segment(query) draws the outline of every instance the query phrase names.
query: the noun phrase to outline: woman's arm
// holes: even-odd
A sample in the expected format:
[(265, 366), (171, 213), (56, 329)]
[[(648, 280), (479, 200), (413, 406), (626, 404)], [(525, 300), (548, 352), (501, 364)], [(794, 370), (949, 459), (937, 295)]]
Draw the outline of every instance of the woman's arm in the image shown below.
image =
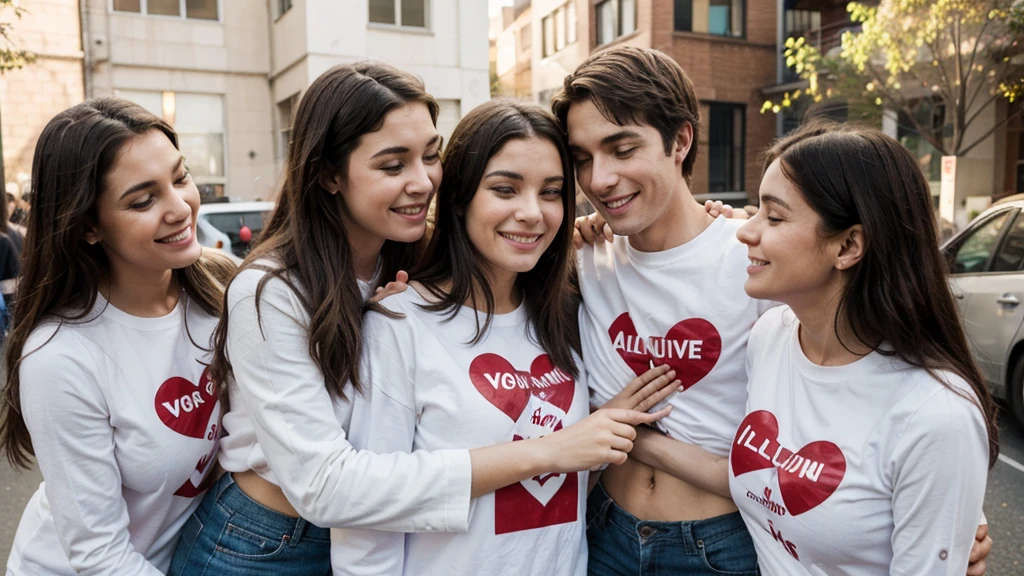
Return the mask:
[[(228, 316), (228, 352), (239, 394), (231, 402), (243, 402), (251, 415), (257, 439), (284, 494), (298, 513), (315, 525), (413, 532), (434, 530), (464, 531), (468, 522), (470, 498), (545, 472), (557, 472), (587, 469), (601, 462), (623, 462), (632, 446), (635, 424), (655, 421), (666, 413), (648, 414), (619, 410), (600, 411), (581, 422), (546, 437), (473, 450), (378, 454), (356, 450), (350, 443), (335, 414), (321, 374), (309, 355), (306, 328), (297, 319), (302, 312), (283, 282), (271, 280), (262, 293), (258, 321), (253, 295), (236, 298)], [(395, 502), (394, 494), (411, 494), (407, 501)], [(237, 278), (231, 290), (240, 286)]]
[(889, 573), (896, 576), (925, 574), (963, 576), (968, 568), (969, 556), (981, 516), (988, 471), (988, 444), (986, 428), (980, 411), (965, 400), (946, 390), (941, 390), (924, 403), (909, 421), (893, 452), (891, 464), (893, 491), (892, 498), (894, 529), (892, 537), (893, 558)]
[(731, 500), (732, 496), (729, 490), (728, 457), (710, 453), (697, 446), (681, 442), (648, 427), (639, 427), (631, 457), (643, 463), (663, 471), (696, 487)]
[[(24, 359), (20, 365), (21, 407), (30, 433), (37, 462), (44, 478), (46, 494), (59, 541), (73, 569), (80, 575), (123, 574), (158, 576), (162, 573), (131, 545), (128, 529), (129, 521), (127, 506), (122, 496), (122, 479), (116, 458), (109, 410), (97, 379), (98, 368), (86, 348), (74, 335), (66, 332), (60, 334), (42, 348)], [(25, 350), (33, 350), (38, 344), (30, 341)]]

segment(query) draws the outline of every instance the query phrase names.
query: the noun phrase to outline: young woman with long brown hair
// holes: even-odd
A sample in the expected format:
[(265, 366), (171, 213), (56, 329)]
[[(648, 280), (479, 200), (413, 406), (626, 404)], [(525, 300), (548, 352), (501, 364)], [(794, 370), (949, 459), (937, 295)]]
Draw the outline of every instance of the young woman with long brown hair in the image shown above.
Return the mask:
[(631, 424), (659, 417), (626, 410), (603, 411), (570, 428), (543, 438), (482, 448), (380, 455), (354, 450), (344, 433), (352, 416), (351, 399), (365, 388), (360, 367), (362, 312), (372, 289), (414, 263), (418, 242), (425, 233), (427, 208), (441, 179), (440, 138), (435, 128), (438, 106), (416, 78), (384, 64), (365, 63), (335, 67), (318, 78), (304, 95), (297, 110), (281, 196), (271, 220), (227, 291), (225, 311), (217, 331), (212, 378), (227, 388), (230, 403), (220, 461), (227, 473), (211, 491), (183, 532), (171, 574), (322, 574), (330, 571), (329, 526), (346, 526), (404, 531), (459, 531), (467, 528), (472, 498), (541, 473), (577, 471), (605, 461), (623, 461), (635, 434)]
[(998, 452), (994, 407), (981, 374), (973, 362), (946, 277), (946, 266), (939, 252), (929, 188), (913, 155), (900, 143), (876, 130), (813, 122), (769, 149), (757, 213), (736, 235), (748, 248), (750, 263), (745, 289), (750, 296), (785, 303), (765, 314), (753, 328), (747, 354), (748, 408), (731, 447), (729, 487), (754, 539), (762, 573), (772, 575), (837, 572), (860, 575), (965, 574), (984, 497), (988, 469)]
[(26, 467), (34, 454), (45, 482), (28, 503), (17, 531), (6, 574), (164, 574), (169, 564), (181, 527), (199, 502), (202, 481), (214, 462), (218, 433), (219, 402), (205, 369), (224, 290), (194, 236), (199, 197), (171, 127), (132, 102), (109, 98), (87, 101), (58, 114), (45, 127), (37, 143), (33, 164), (34, 201), (23, 252), (23, 277), (5, 358), (8, 371), (0, 429), (0, 441), (12, 466)]

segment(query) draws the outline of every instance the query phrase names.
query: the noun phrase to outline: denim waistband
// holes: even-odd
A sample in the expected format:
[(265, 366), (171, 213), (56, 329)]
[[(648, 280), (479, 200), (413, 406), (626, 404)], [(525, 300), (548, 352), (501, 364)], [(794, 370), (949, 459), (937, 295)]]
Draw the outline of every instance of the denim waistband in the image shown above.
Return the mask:
[[(293, 545), (304, 539), (330, 540), (329, 529), (316, 526), (301, 518), (290, 517), (260, 504), (245, 494), (235, 483), (231, 473), (225, 473), (211, 489), (217, 496), (212, 500), (232, 517), (232, 522), (236, 523), (242, 518), (246, 524), (262, 528), (272, 534), (289, 535)], [(204, 506), (212, 499), (204, 499)]]
[(735, 512), (702, 520), (672, 522), (640, 520), (616, 504), (599, 482), (594, 487), (588, 498), (588, 507), (594, 515), (593, 522), (608, 525), (632, 535), (644, 543), (660, 540), (671, 540), (682, 545), (687, 554), (699, 554), (699, 545), (704, 539), (711, 540), (747, 529), (739, 512)]

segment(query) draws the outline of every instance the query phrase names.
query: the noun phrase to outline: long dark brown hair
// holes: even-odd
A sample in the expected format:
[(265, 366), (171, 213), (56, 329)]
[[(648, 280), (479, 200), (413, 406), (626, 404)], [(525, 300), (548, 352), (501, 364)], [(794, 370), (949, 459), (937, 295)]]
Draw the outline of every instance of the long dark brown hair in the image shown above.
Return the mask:
[[(20, 408), (20, 388), (19, 365), (24, 356), (33, 352), (22, 349), (34, 329), (47, 318), (56, 318), (62, 322), (83, 320), (94, 307), (100, 282), (108, 270), (109, 264), (102, 246), (88, 244), (84, 238), (96, 220), (96, 203), (103, 189), (105, 178), (123, 147), (132, 140), (153, 130), (159, 130), (178, 148), (177, 136), (168, 124), (134, 103), (116, 98), (102, 98), (87, 101), (59, 113), (44, 128), (35, 147), (32, 171), (33, 198), (22, 255), (22, 270), (12, 324), (4, 355), (8, 369), (3, 405), (0, 409), (0, 444), (14, 467), (27, 467), (34, 452)], [(176, 279), (193, 302), (212, 315), (218, 315), (223, 297), (223, 289), (204, 255), (195, 264), (175, 271)]]
[[(443, 156), (444, 176), (438, 192), (435, 228), (424, 257), (411, 276), (420, 282), (437, 298), (436, 302), (421, 307), (453, 317), (466, 304), (485, 312), (483, 324), (477, 319), (477, 330), (472, 342), (477, 342), (485, 335), (493, 316), (494, 298), (478, 253), (470, 241), (466, 229), (465, 215), (483, 177), (488, 161), (512, 140), (538, 138), (551, 142), (558, 151), (564, 177), (562, 188), (563, 219), (555, 238), (532, 270), (518, 274), (516, 281), (541, 348), (547, 352), (555, 365), (576, 377), (578, 373), (572, 352), (579, 349), (577, 317), (578, 297), (569, 280), (570, 269), (574, 266), (572, 238), (575, 202), (575, 186), (570, 155), (564, 137), (553, 116), (538, 105), (507, 99), (496, 99), (479, 106), (463, 118), (455, 129)], [(484, 302), (476, 302), (478, 294), (483, 296)], [(441, 286), (450, 283), (450, 288)]]
[[(331, 68), (309, 86), (296, 111), (280, 197), (275, 211), (241, 268), (256, 268), (267, 272), (257, 285), (256, 302), (258, 315), (262, 292), (268, 281), (276, 277), (291, 287), (310, 319), (308, 330), (308, 353), (321, 372), (329, 393), (344, 399), (347, 382), (360, 391), (359, 365), (362, 345), (362, 312), (365, 306), (354, 267), (354, 258), (342, 218), (345, 209), (343, 195), (330, 193), (321, 185), (322, 176), (346, 175), (351, 154), (359, 145), (362, 136), (380, 129), (388, 112), (415, 101), (426, 105), (433, 121), (437, 119), (438, 105), (415, 76), (381, 63), (365, 62)], [(380, 282), (394, 278), (398, 270), (409, 269), (419, 246), (388, 240), (381, 250)], [(226, 351), (228, 312), (225, 308), (215, 334), (211, 377), (220, 384), (222, 401), (226, 401), (225, 387), (231, 367)], [(274, 267), (263, 266), (258, 260), (272, 260)]]
[[(826, 238), (858, 224), (863, 226), (866, 245), (861, 261), (846, 271), (834, 328), (838, 336), (840, 321), (846, 323), (854, 339), (884, 355), (895, 356), (913, 366), (924, 368), (944, 386), (975, 404), (983, 413), (989, 437), (990, 466), (995, 463), (998, 452), (997, 412), (980, 370), (974, 363), (947, 279), (947, 263), (940, 253), (930, 189), (915, 158), (903, 145), (879, 131), (817, 119), (774, 144), (766, 154), (765, 170), (776, 159), (780, 160), (780, 168), (822, 220), (820, 234)], [(974, 398), (951, 386), (938, 372), (947, 370), (966, 381), (974, 392)]]

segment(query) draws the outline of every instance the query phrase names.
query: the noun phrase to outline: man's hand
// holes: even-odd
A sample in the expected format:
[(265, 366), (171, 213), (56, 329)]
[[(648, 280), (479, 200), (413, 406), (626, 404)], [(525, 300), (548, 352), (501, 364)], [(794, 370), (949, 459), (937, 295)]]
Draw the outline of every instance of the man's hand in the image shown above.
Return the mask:
[(601, 240), (611, 241), (613, 238), (613, 234), (610, 228), (600, 214), (596, 212), (590, 215), (578, 217), (575, 221), (574, 237), (573, 238), (575, 247), (578, 249), (582, 248), (584, 244), (594, 244)]
[(967, 572), (967, 576), (984, 576), (986, 569), (986, 560), (992, 549), (993, 541), (989, 534), (989, 528), (987, 524), (983, 524), (978, 526), (976, 534), (976, 539), (973, 543), (969, 558), (969, 564)]

